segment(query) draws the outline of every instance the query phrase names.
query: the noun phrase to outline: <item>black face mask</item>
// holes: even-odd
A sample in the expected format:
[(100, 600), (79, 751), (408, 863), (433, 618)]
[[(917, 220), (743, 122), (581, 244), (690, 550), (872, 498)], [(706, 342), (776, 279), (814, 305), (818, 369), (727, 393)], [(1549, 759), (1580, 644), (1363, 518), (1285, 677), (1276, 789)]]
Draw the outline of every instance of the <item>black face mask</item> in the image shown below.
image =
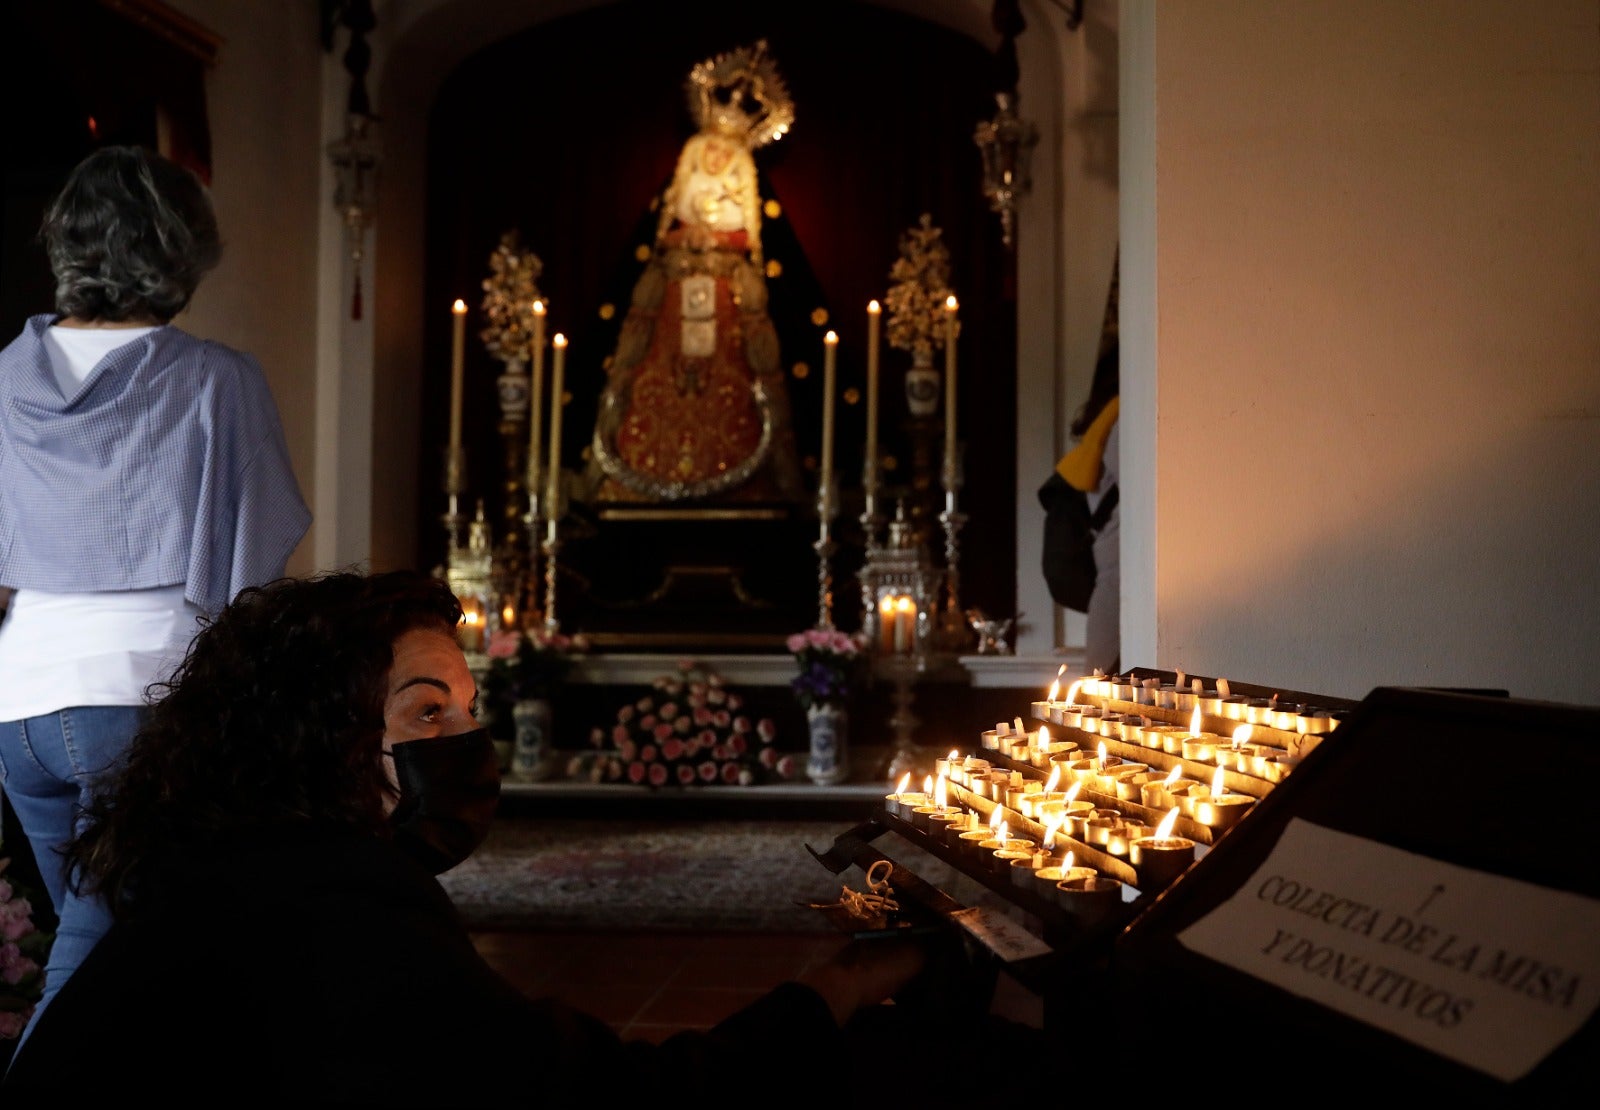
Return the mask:
[(486, 729), (481, 728), (462, 734), (395, 744), (391, 753), (401, 796), (390, 818), (397, 845), (436, 875), (459, 865), (484, 841), (497, 809), (500, 793), (499, 762)]

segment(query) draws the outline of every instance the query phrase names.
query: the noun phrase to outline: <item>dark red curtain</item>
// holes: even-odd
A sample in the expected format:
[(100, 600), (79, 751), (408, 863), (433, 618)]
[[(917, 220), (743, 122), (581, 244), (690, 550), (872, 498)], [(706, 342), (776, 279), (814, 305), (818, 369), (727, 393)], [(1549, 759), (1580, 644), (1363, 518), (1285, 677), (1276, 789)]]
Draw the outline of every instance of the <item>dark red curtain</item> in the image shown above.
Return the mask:
[[(493, 379), (501, 368), (474, 338), (488, 259), (503, 232), (515, 228), (545, 266), (539, 285), (551, 303), (550, 331), (568, 334), (566, 466), (581, 466), (615, 326), (641, 265), (634, 252), (653, 240), (655, 200), (670, 178), (679, 149), (694, 129), (683, 87), (689, 69), (704, 58), (765, 38), (797, 106), (791, 133), (755, 153), (765, 197), (780, 203), (782, 216), (763, 227), (768, 254), (785, 268), (768, 285), (787, 367), (804, 360), (817, 372), (789, 380), (799, 454), (814, 457), (819, 439), (822, 332), (840, 333), (839, 390), (865, 392), (866, 303), (884, 297), (900, 234), (929, 212), (952, 252), (952, 286), (961, 302), (959, 436), (966, 443), (961, 599), (1000, 616), (1014, 611), (1014, 518), (1015, 311), (1011, 261), (980, 191), (981, 162), (972, 132), (994, 109), (997, 60), (977, 42), (935, 24), (868, 4), (822, 0), (780, 5), (710, 1), (689, 6), (630, 1), (555, 20), (480, 51), (446, 80), (430, 115), (426, 302), (427, 344), (423, 412), (439, 415), (422, 427), (419, 519), (437, 519), (441, 499), (427, 461), (440, 459), (447, 434), (451, 302), (459, 296), (472, 307), (467, 348), (465, 437), (473, 495), (485, 497), (493, 520), (502, 472)], [(887, 482), (907, 482), (910, 455), (902, 379), (910, 356), (883, 344), (879, 440), (900, 465)], [(858, 513), (865, 403), (838, 406), (835, 461), (847, 513)], [(422, 529), (417, 565), (436, 566), (444, 557), (439, 530)]]

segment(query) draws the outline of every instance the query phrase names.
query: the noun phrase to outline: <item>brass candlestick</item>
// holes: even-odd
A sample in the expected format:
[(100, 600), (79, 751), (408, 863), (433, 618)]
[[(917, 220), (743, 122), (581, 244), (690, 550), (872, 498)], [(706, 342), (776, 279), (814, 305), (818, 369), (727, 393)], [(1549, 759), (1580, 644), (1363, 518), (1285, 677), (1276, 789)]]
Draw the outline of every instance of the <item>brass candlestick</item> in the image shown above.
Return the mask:
[(945, 580), (947, 591), (946, 614), (940, 630), (942, 639), (955, 639), (966, 623), (960, 599), (958, 536), (968, 517), (957, 509), (957, 495), (963, 480), (959, 459), (952, 453), (944, 461), (941, 472), (942, 485), (945, 493), (945, 508), (938, 518), (944, 532)]
[(540, 556), (543, 546), (541, 539), (543, 531), (542, 501), (537, 467), (530, 463), (527, 476), (527, 508), (521, 518), (527, 536), (528, 558), (525, 577), (525, 596), (523, 600), (524, 625), (530, 627), (542, 618), (545, 607), (541, 594), (539, 581), (541, 571)]
[(832, 615), (832, 580), (831, 559), (836, 547), (831, 537), (831, 522), (837, 511), (836, 490), (831, 474), (820, 486), (817, 497), (817, 508), (819, 520), (819, 537), (813, 546), (819, 559), (818, 580), (818, 627), (824, 629), (834, 629)]
[(558, 553), (561, 543), (559, 532), (559, 524), (562, 514), (562, 493), (557, 489), (550, 498), (543, 542), (544, 566), (544, 611), (543, 626), (546, 632), (553, 635), (560, 630), (556, 601), (557, 601)]
[(447, 566), (451, 555), (460, 547), (462, 529), (467, 519), (460, 506), (460, 495), (465, 492), (465, 478), (466, 460), (464, 447), (454, 446), (445, 449), (442, 486), (447, 495), (447, 510), (440, 518), (447, 531)]

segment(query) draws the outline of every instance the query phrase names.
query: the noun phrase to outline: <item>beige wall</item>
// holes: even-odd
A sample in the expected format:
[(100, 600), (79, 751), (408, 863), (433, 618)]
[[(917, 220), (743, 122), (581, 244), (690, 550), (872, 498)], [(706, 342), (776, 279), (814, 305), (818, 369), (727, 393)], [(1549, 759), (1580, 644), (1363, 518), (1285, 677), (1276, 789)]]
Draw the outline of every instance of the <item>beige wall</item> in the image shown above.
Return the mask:
[(1600, 693), (1600, 163), (1600, 4), (1593, 0), (1367, 0), (1326, 5), (1260, 0), (1166, 0), (1153, 6), (1156, 280), (1154, 440), (1155, 533), (1127, 557), (1154, 560), (1156, 658), (1123, 660), (1358, 698), (1377, 684), (1505, 686), (1516, 696), (1595, 703)]
[[(308, 504), (313, 500), (317, 240), (319, 205), (321, 68), (316, 5), (308, 1), (261, 3), (254, 0), (176, 0), (172, 5), (222, 37), (217, 63), (206, 78), (213, 149), (213, 198), (224, 242), (223, 261), (203, 285), (180, 324), (188, 330), (250, 352), (260, 360), (280, 410), (295, 471)], [(290, 573), (312, 570), (310, 534), (290, 560)]]

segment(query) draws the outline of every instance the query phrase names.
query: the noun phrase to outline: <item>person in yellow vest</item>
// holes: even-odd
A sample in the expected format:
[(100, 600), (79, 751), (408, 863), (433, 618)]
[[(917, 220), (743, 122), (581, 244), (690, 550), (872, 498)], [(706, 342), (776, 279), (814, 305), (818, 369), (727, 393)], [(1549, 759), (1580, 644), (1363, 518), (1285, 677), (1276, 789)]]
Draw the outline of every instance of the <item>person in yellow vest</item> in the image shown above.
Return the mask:
[(1118, 473), (1119, 347), (1114, 341), (1100, 354), (1088, 397), (1069, 428), (1077, 443), (1057, 462), (1056, 471), (1068, 484), (1085, 493), (1092, 518), (1103, 521), (1096, 528), (1093, 549), (1096, 570), (1094, 586), (1087, 611), (1085, 669), (1091, 672), (1097, 668), (1110, 675), (1120, 668), (1120, 531), (1117, 498)]

